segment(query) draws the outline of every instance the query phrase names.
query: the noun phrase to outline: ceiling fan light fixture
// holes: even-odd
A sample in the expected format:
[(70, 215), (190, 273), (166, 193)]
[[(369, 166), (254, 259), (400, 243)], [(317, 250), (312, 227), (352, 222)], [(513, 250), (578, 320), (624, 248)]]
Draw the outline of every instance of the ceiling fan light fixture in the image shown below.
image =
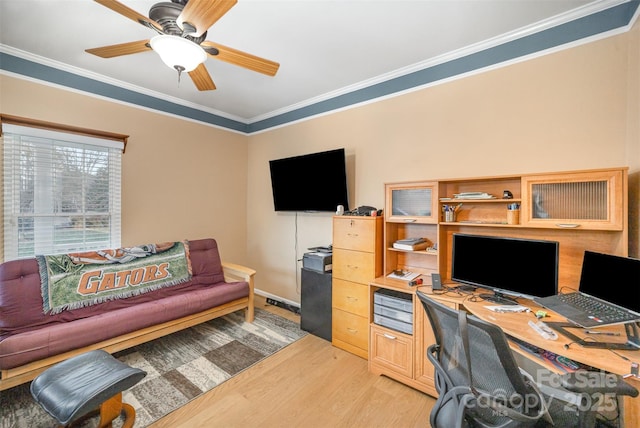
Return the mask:
[(169, 67), (176, 70), (189, 72), (192, 71), (207, 59), (207, 55), (203, 48), (190, 40), (174, 35), (159, 35), (154, 37), (150, 40), (150, 44), (153, 50), (158, 53), (163, 62)]

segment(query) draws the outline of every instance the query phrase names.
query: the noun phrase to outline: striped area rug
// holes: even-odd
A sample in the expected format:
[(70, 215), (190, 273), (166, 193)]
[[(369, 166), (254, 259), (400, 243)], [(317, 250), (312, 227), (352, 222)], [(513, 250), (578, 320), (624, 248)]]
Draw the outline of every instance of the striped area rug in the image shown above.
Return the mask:
[[(136, 410), (136, 427), (145, 427), (207, 391), (306, 335), (300, 328), (299, 324), (256, 307), (255, 321), (251, 323), (244, 322), (244, 311), (239, 311), (114, 354), (121, 361), (146, 371), (147, 375), (142, 381), (123, 394), (123, 401), (132, 405)], [(33, 400), (28, 389), (29, 383), (0, 392), (0, 428), (48, 428), (54, 426), (56, 421), (42, 410)], [(86, 422), (83, 427), (97, 426), (97, 417)], [(114, 421), (114, 427), (120, 426), (119, 421)]]

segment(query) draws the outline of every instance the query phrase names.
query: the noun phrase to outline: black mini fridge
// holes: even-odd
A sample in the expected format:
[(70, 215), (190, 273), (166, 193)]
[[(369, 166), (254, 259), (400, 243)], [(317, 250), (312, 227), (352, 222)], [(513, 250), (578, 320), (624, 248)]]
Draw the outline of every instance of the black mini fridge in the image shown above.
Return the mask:
[(332, 277), (331, 272), (320, 272), (302, 267), (301, 270), (301, 329), (331, 342), (332, 336)]

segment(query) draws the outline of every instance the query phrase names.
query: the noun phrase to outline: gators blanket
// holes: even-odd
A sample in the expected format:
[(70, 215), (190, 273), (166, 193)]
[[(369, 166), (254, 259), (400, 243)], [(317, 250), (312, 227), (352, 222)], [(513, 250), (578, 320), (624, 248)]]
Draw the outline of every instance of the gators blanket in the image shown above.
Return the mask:
[(190, 279), (192, 274), (187, 242), (169, 242), (158, 244), (147, 244), (134, 247), (58, 255), (36, 256), (39, 265), (42, 287), (43, 308), (45, 313), (55, 314), (63, 311), (97, 304), (109, 300), (125, 298), (161, 288), (183, 283)]

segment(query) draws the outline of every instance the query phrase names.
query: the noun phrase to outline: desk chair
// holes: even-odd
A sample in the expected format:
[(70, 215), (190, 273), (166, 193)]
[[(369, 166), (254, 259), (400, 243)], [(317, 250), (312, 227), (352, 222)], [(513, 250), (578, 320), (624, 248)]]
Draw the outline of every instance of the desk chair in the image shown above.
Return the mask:
[(607, 393), (615, 396), (626, 395), (637, 396), (638, 391), (614, 374), (616, 382), (602, 382), (601, 386), (581, 387), (584, 382), (580, 382), (574, 373), (560, 376), (561, 385), (567, 389), (544, 387), (544, 392), (529, 375), (518, 367), (504, 332), (497, 325), (486, 322), (465, 312), (452, 309), (430, 298), (421, 292), (417, 292), (432, 326), (436, 342), (427, 348), (427, 357), (435, 368), (435, 385), (439, 396), (430, 415), (431, 427), (510, 427), (595, 427), (597, 422), (596, 413), (589, 411), (581, 411), (578, 404), (595, 393)]

